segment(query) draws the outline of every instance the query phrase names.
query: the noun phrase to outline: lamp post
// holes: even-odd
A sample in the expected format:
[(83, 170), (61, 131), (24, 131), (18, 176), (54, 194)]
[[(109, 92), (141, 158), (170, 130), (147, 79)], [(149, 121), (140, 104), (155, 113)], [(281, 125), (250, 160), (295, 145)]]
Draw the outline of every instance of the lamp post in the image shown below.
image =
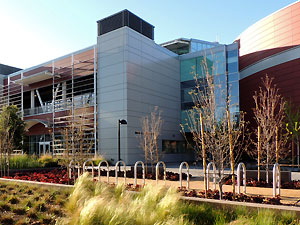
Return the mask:
[[(122, 160), (121, 159), (120, 156), (120, 125), (123, 124), (121, 125), (126, 125), (127, 123), (127, 121), (123, 119), (119, 119), (118, 122), (118, 161)], [(120, 171), (120, 166), (119, 169)]]

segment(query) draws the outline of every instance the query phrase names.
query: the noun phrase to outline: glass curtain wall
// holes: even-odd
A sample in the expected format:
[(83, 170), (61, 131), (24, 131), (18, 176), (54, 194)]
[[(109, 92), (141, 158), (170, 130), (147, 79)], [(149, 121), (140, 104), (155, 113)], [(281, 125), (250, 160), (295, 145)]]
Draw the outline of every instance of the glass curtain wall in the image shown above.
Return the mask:
[[(191, 109), (194, 105), (191, 95), (189, 94), (191, 90), (195, 89), (195, 74), (200, 80), (204, 75), (205, 71), (204, 67), (206, 67), (208, 72), (213, 75), (215, 84), (215, 92), (216, 110), (215, 114), (216, 118), (222, 118), (225, 114), (227, 99), (229, 99), (229, 107), (230, 111), (233, 116), (233, 119), (238, 119), (239, 107), (239, 83), (238, 60), (238, 52), (237, 45), (233, 44), (228, 47), (224, 45), (221, 47), (212, 48), (211, 51), (200, 51), (199, 54), (194, 53), (189, 57), (187, 54), (181, 61), (181, 120), (183, 125), (187, 119), (185, 111)], [(205, 64), (208, 66), (203, 66)]]

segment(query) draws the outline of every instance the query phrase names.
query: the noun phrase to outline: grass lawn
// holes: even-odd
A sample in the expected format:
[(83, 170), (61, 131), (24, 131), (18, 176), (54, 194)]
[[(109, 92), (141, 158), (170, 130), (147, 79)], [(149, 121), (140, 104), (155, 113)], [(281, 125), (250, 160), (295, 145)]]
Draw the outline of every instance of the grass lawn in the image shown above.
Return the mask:
[(48, 187), (36, 185), (16, 183), (12, 182), (0, 182), (0, 224), (19, 224), (17, 225), (26, 224), (55, 224), (57, 218), (64, 217), (66, 212), (63, 207), (67, 200), (69, 195), (72, 190), (71, 188), (66, 188)]

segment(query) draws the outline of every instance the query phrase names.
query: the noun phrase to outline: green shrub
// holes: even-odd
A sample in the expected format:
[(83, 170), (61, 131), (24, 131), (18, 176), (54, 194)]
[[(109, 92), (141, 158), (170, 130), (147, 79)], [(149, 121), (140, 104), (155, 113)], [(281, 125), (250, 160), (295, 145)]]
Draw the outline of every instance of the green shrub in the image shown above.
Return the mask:
[(17, 155), (10, 157), (9, 164), (10, 162), (10, 168), (13, 169), (22, 169), (37, 168), (42, 167), (41, 163), (39, 162), (37, 157), (33, 155), (30, 155), (24, 154), (22, 155)]
[(58, 159), (52, 157), (51, 155), (47, 154), (42, 156), (38, 159), (38, 161), (42, 166), (43, 167), (57, 167), (58, 165)]

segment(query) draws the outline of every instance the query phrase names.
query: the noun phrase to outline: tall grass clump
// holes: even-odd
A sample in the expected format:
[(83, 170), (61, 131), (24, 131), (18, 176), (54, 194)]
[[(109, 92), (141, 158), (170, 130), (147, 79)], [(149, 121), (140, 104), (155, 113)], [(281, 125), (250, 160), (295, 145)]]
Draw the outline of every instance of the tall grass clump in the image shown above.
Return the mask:
[(161, 186), (152, 186), (148, 185), (143, 188), (141, 192), (135, 193), (126, 191), (124, 186), (120, 185), (113, 187), (107, 184), (99, 182), (95, 183), (89, 174), (85, 172), (77, 181), (65, 207), (68, 212), (66, 217), (57, 221), (57, 224), (65, 225), (114, 224), (142, 225), (163, 224), (173, 225), (189, 224), (214, 225), (229, 224), (236, 225), (240, 224), (255, 225), (288, 224), (300, 224), (295, 213), (291, 213), (267, 210), (250, 210), (246, 207), (228, 208), (215, 208), (211, 205), (205, 204), (197, 204), (187, 203), (180, 200), (180, 194), (173, 188), (168, 188)]
[(245, 224), (250, 225), (273, 225), (277, 224), (284, 225), (288, 224), (293, 225), (299, 225), (300, 223), (300, 222), (295, 213), (283, 211), (283, 212), (271, 210), (261, 209), (262, 210), (253, 211), (245, 213), (242, 213), (238, 215), (236, 220), (232, 222), (232, 224), (237, 225), (241, 225)]
[(42, 167), (42, 164), (38, 161), (38, 157), (33, 155), (30, 155), (25, 154), (21, 155), (17, 155), (10, 157), (9, 161), (9, 165), (11, 169), (22, 169), (37, 168)]
[(180, 196), (176, 191), (176, 189), (159, 186), (146, 186), (141, 192), (136, 194), (125, 191), (124, 186), (119, 185), (112, 189), (109, 185), (100, 182), (94, 183), (89, 175), (85, 172), (78, 180), (75, 185), (74, 190), (70, 197), (66, 207), (69, 211), (69, 217), (65, 218), (58, 222), (58, 224), (80, 224), (84, 225), (93, 224), (143, 224), (147, 225), (154, 224), (172, 224), (176, 225), (185, 224), (191, 224), (181, 212), (181, 207)]

